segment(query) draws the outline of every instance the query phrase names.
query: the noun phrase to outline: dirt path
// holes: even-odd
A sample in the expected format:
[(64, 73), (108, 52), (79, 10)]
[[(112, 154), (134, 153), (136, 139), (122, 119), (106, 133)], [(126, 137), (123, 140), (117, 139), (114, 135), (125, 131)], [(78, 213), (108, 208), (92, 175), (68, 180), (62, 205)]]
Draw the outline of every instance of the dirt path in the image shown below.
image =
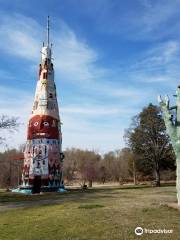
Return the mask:
[(52, 198), (44, 199), (39, 199), (33, 200), (27, 201), (29, 200), (24, 201), (14, 202), (8, 202), (0, 203), (0, 212), (2, 212), (8, 210), (20, 208), (26, 208), (39, 206), (53, 204), (57, 204), (65, 202), (74, 200), (74, 201), (78, 200), (82, 201), (84, 198), (84, 200), (88, 198), (93, 198), (94, 196), (90, 194), (86, 193), (77, 194), (79, 193), (76, 194), (64, 195), (59, 196), (59, 198), (53, 198), (53, 195)]

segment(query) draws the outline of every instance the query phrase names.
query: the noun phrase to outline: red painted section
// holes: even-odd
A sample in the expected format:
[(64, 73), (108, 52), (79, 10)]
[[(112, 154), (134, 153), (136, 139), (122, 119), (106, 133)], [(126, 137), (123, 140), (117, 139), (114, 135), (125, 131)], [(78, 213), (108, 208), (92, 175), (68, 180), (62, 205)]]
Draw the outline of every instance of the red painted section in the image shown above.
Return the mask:
[(58, 124), (58, 120), (50, 116), (42, 115), (44, 116), (37, 115), (30, 119), (28, 129), (27, 139), (29, 140), (42, 138), (53, 139), (59, 139), (59, 133)]

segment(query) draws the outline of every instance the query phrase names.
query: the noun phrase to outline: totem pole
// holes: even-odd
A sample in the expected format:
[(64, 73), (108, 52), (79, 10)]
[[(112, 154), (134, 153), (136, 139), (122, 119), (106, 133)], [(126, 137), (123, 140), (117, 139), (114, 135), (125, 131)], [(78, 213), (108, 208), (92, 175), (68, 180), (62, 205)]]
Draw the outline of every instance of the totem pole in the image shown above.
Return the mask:
[[(158, 98), (158, 100), (163, 113), (163, 116), (166, 128), (167, 133), (170, 137), (171, 141), (176, 157), (176, 183), (177, 195), (178, 205), (180, 205), (180, 86), (178, 86), (177, 89), (175, 97), (177, 98), (176, 102), (176, 106), (169, 107), (169, 98), (167, 95), (163, 101), (160, 95)], [(174, 115), (173, 113), (174, 110)]]
[(20, 187), (20, 192), (30, 191), (33, 193), (37, 193), (41, 191), (62, 191), (64, 186), (63, 179), (63, 160), (64, 156), (62, 152), (62, 144), (61, 123), (59, 115), (59, 111), (56, 93), (56, 86), (54, 80), (54, 67), (52, 61), (52, 45), (49, 44), (49, 19), (48, 17), (47, 30), (47, 42), (45, 46), (44, 43), (41, 52), (41, 62), (39, 66), (39, 79), (38, 79), (32, 111), (27, 128), (27, 140), (24, 153), (24, 164), (22, 174), (22, 183)]

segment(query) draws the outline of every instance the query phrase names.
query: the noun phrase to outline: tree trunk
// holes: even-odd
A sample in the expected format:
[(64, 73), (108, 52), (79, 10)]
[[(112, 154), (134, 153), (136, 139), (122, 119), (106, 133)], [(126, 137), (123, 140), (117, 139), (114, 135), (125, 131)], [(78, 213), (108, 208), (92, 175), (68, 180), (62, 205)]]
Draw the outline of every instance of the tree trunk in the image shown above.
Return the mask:
[(122, 177), (119, 177), (119, 185), (123, 185), (123, 181), (124, 182)]
[(88, 185), (88, 187), (92, 187), (92, 180), (89, 180)]
[(133, 177), (134, 185), (137, 185), (137, 183), (136, 170), (135, 159), (133, 157)]
[(103, 185), (105, 182), (105, 176), (102, 180)]
[(155, 185), (156, 187), (160, 187), (160, 171), (158, 162), (156, 162), (155, 169), (154, 168), (155, 172)]
[(9, 163), (9, 174), (8, 183), (8, 187), (11, 187), (12, 177), (12, 163), (10, 158)]

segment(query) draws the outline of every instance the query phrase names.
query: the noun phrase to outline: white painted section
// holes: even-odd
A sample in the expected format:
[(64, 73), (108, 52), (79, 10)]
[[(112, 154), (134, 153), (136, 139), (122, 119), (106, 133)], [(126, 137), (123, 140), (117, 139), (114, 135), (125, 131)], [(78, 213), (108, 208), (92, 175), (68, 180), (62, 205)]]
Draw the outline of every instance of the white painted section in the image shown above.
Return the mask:
[(47, 70), (42, 67), (42, 70), (41, 75), (39, 81), (37, 81), (37, 83), (35, 95), (34, 104), (33, 106), (31, 118), (36, 115), (47, 115), (51, 116), (56, 119), (59, 120), (59, 110), (57, 101), (55, 84), (54, 79), (54, 70), (51, 69), (51, 71), (48, 70), (48, 74), (47, 79), (44, 79), (43, 76), (44, 73), (47, 73)]
[(47, 47), (42, 47), (41, 54), (41, 58), (42, 62), (45, 62), (46, 59), (51, 59), (51, 47), (50, 49), (47, 45)]

